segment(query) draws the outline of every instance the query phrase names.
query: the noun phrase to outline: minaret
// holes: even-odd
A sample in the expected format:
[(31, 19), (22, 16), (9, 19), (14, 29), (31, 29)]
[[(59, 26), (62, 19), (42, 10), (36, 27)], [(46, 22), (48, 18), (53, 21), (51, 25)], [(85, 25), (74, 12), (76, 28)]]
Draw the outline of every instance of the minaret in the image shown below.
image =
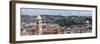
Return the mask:
[(36, 18), (36, 27), (38, 31), (37, 33), (40, 35), (41, 33), (42, 35), (42, 30), (43, 32), (42, 27), (42, 19), (40, 15), (39, 14)]

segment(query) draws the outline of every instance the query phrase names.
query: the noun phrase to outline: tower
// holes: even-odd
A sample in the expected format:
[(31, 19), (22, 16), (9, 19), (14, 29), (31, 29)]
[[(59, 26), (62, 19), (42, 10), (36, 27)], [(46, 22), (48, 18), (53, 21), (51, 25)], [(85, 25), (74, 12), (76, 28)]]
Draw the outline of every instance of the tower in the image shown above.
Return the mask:
[(36, 18), (36, 28), (37, 32), (39, 35), (42, 34), (42, 30), (43, 32), (42, 27), (42, 19), (40, 15), (39, 14)]

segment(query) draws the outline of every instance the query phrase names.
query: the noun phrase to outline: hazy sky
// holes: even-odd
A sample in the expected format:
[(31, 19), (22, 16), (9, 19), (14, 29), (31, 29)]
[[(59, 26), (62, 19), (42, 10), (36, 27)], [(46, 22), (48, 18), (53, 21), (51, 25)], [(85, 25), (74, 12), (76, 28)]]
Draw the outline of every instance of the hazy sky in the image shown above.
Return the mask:
[(35, 8), (31, 8), (25, 9), (27, 8), (21, 8), (21, 15), (57, 15), (68, 16), (72, 15), (77, 16), (92, 16), (92, 11), (84, 10), (69, 10), (57, 9), (43, 9)]

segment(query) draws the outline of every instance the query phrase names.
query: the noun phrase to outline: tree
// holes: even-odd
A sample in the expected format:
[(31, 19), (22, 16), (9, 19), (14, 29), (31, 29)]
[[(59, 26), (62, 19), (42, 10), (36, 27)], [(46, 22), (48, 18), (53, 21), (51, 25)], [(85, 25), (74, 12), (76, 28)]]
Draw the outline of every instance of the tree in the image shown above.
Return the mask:
[(86, 17), (74, 16), (67, 16), (66, 18), (62, 19), (56, 20), (56, 23), (60, 25), (60, 26), (64, 26), (68, 27), (72, 25), (82, 25), (86, 24), (85, 20), (86, 22)]

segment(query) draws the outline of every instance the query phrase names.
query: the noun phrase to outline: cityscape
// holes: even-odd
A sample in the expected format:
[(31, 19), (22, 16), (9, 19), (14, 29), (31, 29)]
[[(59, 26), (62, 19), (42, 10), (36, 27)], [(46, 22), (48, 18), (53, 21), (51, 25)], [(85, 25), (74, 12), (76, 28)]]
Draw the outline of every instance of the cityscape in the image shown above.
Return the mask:
[(30, 35), (40, 35), (55, 34), (67, 34), (82, 33), (91, 33), (92, 31), (92, 11), (84, 10), (70, 10), (56, 9), (47, 9), (33, 8), (21, 8), (21, 29), (20, 34), (21, 36)]

